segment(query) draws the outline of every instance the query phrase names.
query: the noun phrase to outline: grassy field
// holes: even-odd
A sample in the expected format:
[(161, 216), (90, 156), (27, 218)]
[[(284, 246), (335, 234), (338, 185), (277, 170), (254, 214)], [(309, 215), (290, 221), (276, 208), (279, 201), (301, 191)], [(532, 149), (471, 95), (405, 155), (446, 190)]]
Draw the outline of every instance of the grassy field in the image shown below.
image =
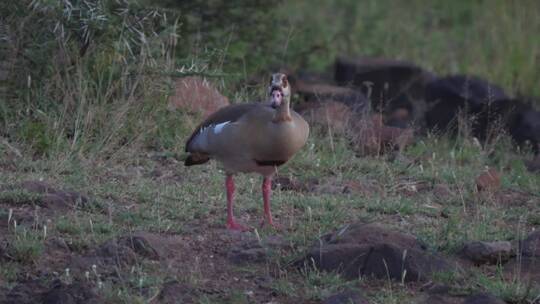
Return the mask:
[[(484, 148), (467, 136), (421, 138), (393, 161), (383, 157), (358, 157), (344, 137), (315, 125), (307, 146), (278, 174), (304, 181), (317, 180), (315, 191), (274, 191), (273, 212), (284, 231), (264, 229), (249, 237), (265, 239), (278, 236), (288, 245), (271, 253), (268, 261), (238, 266), (228, 261), (228, 250), (243, 241), (241, 236), (224, 231), (225, 211), (224, 178), (216, 164), (186, 168), (182, 164), (184, 141), (199, 119), (187, 113), (166, 109), (174, 76), (204, 74), (235, 103), (263, 96), (263, 86), (258, 80), (279, 66), (325, 71), (339, 54), (384, 56), (412, 61), (437, 73), (473, 73), (503, 86), (511, 94), (540, 95), (540, 19), (536, 17), (540, 4), (535, 1), (318, 1), (286, 1), (264, 12), (257, 7), (230, 8), (230, 17), (255, 14), (232, 24), (206, 26), (197, 12), (155, 7), (145, 1), (141, 6), (117, 4), (126, 11), (120, 15), (111, 0), (67, 14), (63, 6), (45, 1), (0, 4), (0, 39), (10, 42), (0, 47), (2, 68), (8, 65), (9, 77), (0, 81), (0, 294), (32, 279), (70, 283), (83, 280), (109, 303), (145, 303), (155, 299), (165, 281), (178, 280), (195, 290), (197, 303), (313, 303), (345, 288), (360, 288), (372, 303), (415, 303), (422, 294), (420, 285), (365, 279), (347, 281), (336, 274), (311, 270), (299, 271), (287, 266), (325, 233), (354, 221), (376, 222), (415, 235), (431, 249), (452, 257), (469, 240), (520, 240), (540, 226), (540, 175), (527, 172), (522, 159), (532, 157), (526, 152), (517, 153), (506, 136)], [(495, 266), (471, 268), (466, 276), (443, 274), (436, 282), (449, 285), (453, 294), (465, 295), (477, 291), (488, 291), (510, 303), (534, 303), (540, 295), (539, 289)], [(128, 265), (113, 265), (110, 269), (74, 267), (76, 258), (87, 258), (107, 241), (144, 231), (165, 237), (173, 249), (171, 256), (157, 260), (138, 256)], [(259, 176), (238, 176), (236, 213), (242, 222), (256, 227), (263, 213)], [(42, 181), (57, 189), (73, 190), (88, 197), (88, 201), (68, 209), (48, 208), (44, 194), (8, 187), (26, 181)], [(488, 166), (502, 173), (502, 189), (492, 194), (477, 193), (474, 180)], [(342, 191), (350, 183), (360, 185), (361, 191)], [(83, 54), (86, 36), (90, 42)]]

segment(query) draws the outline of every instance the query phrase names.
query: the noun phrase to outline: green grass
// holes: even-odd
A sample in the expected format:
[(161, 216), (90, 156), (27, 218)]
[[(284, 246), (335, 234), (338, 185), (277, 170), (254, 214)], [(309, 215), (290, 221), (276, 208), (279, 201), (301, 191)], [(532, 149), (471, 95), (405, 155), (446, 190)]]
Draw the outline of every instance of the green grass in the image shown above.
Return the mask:
[[(284, 24), (283, 32), (289, 30), (293, 32), (293, 37), (288, 40), (288, 52), (280, 62), (292, 66), (301, 62), (309, 67), (326, 68), (336, 55), (346, 54), (351, 55), (359, 54), (373, 56), (383, 56), (409, 60), (437, 73), (467, 73), (482, 76), (501, 85), (511, 93), (521, 92), (526, 94), (539, 96), (540, 92), (537, 85), (540, 73), (531, 67), (538, 65), (538, 55), (540, 51), (540, 41), (527, 34), (540, 30), (540, 23), (533, 13), (538, 9), (538, 3), (529, 2), (519, 3), (504, 1), (486, 1), (449, 3), (442, 1), (431, 2), (422, 0), (408, 1), (321, 1), (312, 2), (290, 1), (280, 7), (288, 22)], [(300, 61), (295, 60), (295, 55), (312, 46), (313, 51), (304, 53), (304, 58)], [(287, 41), (288, 36), (283, 35), (283, 41)]]
[(25, 204), (30, 205), (35, 205), (39, 204), (42, 195), (38, 193), (32, 192), (22, 189), (14, 189), (12, 190), (8, 190), (0, 192), (0, 202), (11, 205), (21, 205)]
[(382, 304), (395, 304), (402, 303), (413, 302), (414, 298), (414, 295), (410, 294), (407, 290), (401, 286), (392, 284), (388, 284), (385, 288), (380, 289), (372, 298), (373, 303)]
[[(377, 185), (379, 190), (366, 196), (361, 193), (326, 192), (328, 187), (312, 192), (275, 191), (272, 200), (274, 214), (287, 229), (284, 235), (294, 246), (289, 253), (272, 256), (270, 265), (285, 265), (303, 254), (317, 237), (346, 223), (359, 220), (379, 223), (415, 234), (431, 249), (450, 255), (455, 254), (465, 242), (472, 240), (518, 240), (529, 230), (538, 226), (533, 216), (538, 213), (538, 183), (528, 183), (521, 186), (512, 182), (518, 173), (528, 180), (539, 178), (515, 165), (512, 157), (498, 159), (497, 167), (509, 167), (504, 175), (508, 182), (503, 183), (503, 192), (528, 187), (529, 195), (522, 205), (508, 207), (492, 197), (480, 197), (471, 186), (476, 176), (492, 159), (484, 150), (448, 139), (425, 139), (405, 151), (404, 156), (411, 159), (430, 154), (413, 166), (404, 166), (401, 162), (389, 163), (382, 158), (346, 158), (351, 152), (344, 142), (336, 154), (324, 145), (327, 138), (315, 136), (309, 139), (315, 148), (302, 151), (281, 173), (294, 175), (301, 180), (328, 175), (338, 173), (326, 182), (338, 187), (350, 179)], [(130, 158), (129, 162), (104, 162), (70, 165), (60, 160), (24, 160), (19, 165), (32, 170), (0, 173), (3, 179), (15, 182), (35, 177), (44, 168), (62, 168), (65, 173), (49, 180), (54, 184), (85, 192), (94, 199), (103, 202), (104, 208), (93, 210), (75, 210), (54, 218), (49, 226), (49, 237), (62, 237), (75, 252), (83, 253), (104, 241), (134, 231), (150, 231), (169, 234), (188, 234), (202, 222), (207, 227), (221, 227), (225, 219), (225, 201), (223, 179), (215, 164), (197, 168), (186, 168), (174, 162), (164, 167), (159, 160), (150, 160), (145, 152)], [(276, 278), (272, 288), (283, 298), (300, 294), (303, 299), (319, 300), (355, 283), (345, 282), (335, 274), (313, 272), (302, 274), (283, 267), (282, 275)], [(262, 202), (259, 177), (251, 175), (237, 177), (236, 214), (250, 225), (256, 225), (262, 214)], [(126, 272), (125, 281), (120, 289), (113, 291), (114, 281), (104, 282), (103, 294), (108, 298), (120, 301), (146, 301), (148, 294), (141, 294), (136, 285), (142, 277), (146, 287), (157, 290), (162, 279), (153, 267), (135, 272)], [(13, 237), (18, 239), (12, 253), (21, 266), (34, 263), (43, 251), (43, 241), (38, 230), (24, 233), (20, 231)], [(407, 286), (379, 287), (368, 295), (375, 303), (395, 303), (399, 298), (413, 299), (415, 291)], [(499, 281), (497, 287), (492, 287), (480, 278), (465, 287), (474, 289), (479, 280), (488, 289), (505, 288), (504, 298), (524, 295), (517, 287), (518, 282)], [(448, 185), (451, 193), (442, 199), (434, 195), (430, 187), (440, 183)], [(410, 194), (405, 191), (412, 181), (428, 186)], [(157, 179), (149, 173), (158, 168), (171, 179)], [(229, 295), (230, 300), (247, 301), (241, 290)], [(453, 284), (459, 279), (450, 275), (439, 280)], [(199, 277), (189, 281), (196, 285), (205, 283), (206, 277)], [(275, 232), (265, 229), (260, 231), (262, 238)], [(309, 159), (320, 159), (323, 164), (318, 166)], [(341, 171), (343, 161), (348, 161), (349, 167)], [(13, 283), (12, 269), (6, 276)], [(222, 301), (211, 297), (210, 301)], [(461, 161), (455, 161), (460, 154)], [(180, 180), (173, 177), (182, 176)]]
[(502, 275), (502, 270), (498, 268), (498, 271), (495, 275), (487, 276), (481, 273), (477, 273), (474, 278), (475, 283), (494, 295), (510, 303), (526, 303), (527, 300), (536, 299), (540, 293), (538, 286), (531, 286), (528, 282), (524, 282), (518, 279), (506, 278)]
[(44, 236), (41, 231), (28, 230), (25, 228), (21, 228), (19, 227), (15, 229), (14, 234), (11, 238), (7, 252), (8, 256), (13, 260), (23, 264), (31, 264), (35, 262), (43, 252), (44, 246)]
[[(209, 22), (193, 11), (178, 11), (172, 2), (164, 10), (145, 0), (125, 7), (125, 18), (118, 18), (113, 1), (96, 8), (76, 6), (87, 19), (66, 15), (61, 4), (43, 1), (0, 4), (0, 10), (6, 18), (0, 24), (0, 38), (11, 37), (20, 52), (8, 47), (0, 49), (1, 58), (11, 58), (13, 66), (9, 79), (0, 83), (0, 188), (27, 180), (40, 180), (89, 195), (91, 206), (52, 215), (38, 208), (41, 195), (16, 189), (0, 191), (0, 217), (7, 220), (11, 208), (26, 215), (45, 216), (31, 227), (0, 224), (0, 245), (6, 244), (8, 259), (1, 257), (0, 287), (12, 287), (48, 254), (47, 239), (62, 238), (74, 254), (85, 254), (107, 240), (138, 231), (184, 236), (189, 241), (208, 238), (218, 249), (229, 244), (213, 235), (225, 222), (224, 176), (213, 162), (206, 166), (186, 168), (182, 163), (184, 141), (199, 119), (180, 110), (169, 111), (166, 104), (174, 79), (168, 75), (206, 74), (234, 103), (260, 98), (265, 92), (264, 84), (252, 84), (280, 66), (320, 71), (330, 70), (336, 54), (382, 56), (412, 61), (436, 73), (471, 73), (502, 85), (510, 94), (539, 95), (540, 19), (534, 15), (540, 8), (537, 2), (481, 1), (470, 2), (365, 0), (315, 1), (284, 1), (266, 10), (251, 14), (255, 8), (238, 5), (217, 12), (233, 17), (230, 26)], [(293, 247), (273, 254), (267, 264), (227, 269), (227, 275), (250, 281), (261, 274), (271, 278), (268, 288), (281, 300), (317, 301), (346, 288), (360, 288), (373, 303), (401, 303), (414, 300), (419, 292), (418, 286), (361, 280), (345, 282), (338, 274), (313, 271), (296, 271), (286, 266), (305, 252), (319, 236), (353, 221), (375, 222), (416, 235), (429, 249), (453, 256), (468, 240), (518, 240), (540, 225), (540, 175), (527, 172), (523, 160), (532, 156), (529, 151), (516, 152), (505, 135), (485, 147), (480, 146), (462, 129), (458, 137), (428, 135), (407, 148), (400, 159), (388, 162), (385, 157), (357, 157), (346, 138), (314, 125), (307, 145), (278, 173), (305, 181), (319, 179), (319, 188), (309, 192), (274, 191), (272, 202), (274, 215), (286, 229), (281, 234)], [(151, 299), (170, 275), (201, 289), (200, 303), (249, 303), (253, 300), (240, 288), (228, 291), (209, 287), (215, 278), (176, 268), (165, 271), (156, 263), (142, 259), (130, 269), (116, 269), (118, 278), (92, 276), (91, 283), (107, 301), (143, 304)], [(456, 273), (440, 274), (436, 280), (464, 291), (487, 290), (506, 300), (525, 303), (538, 296), (536, 289), (527, 289), (524, 282), (476, 269), (465, 283)], [(260, 177), (252, 175), (237, 176), (236, 213), (241, 221), (256, 227), (262, 215)], [(473, 180), (488, 166), (502, 173), (502, 190), (495, 195), (478, 194)], [(354, 181), (367, 186), (369, 193), (342, 193), (343, 185)], [(80, 32), (87, 28), (92, 42), (81, 58)], [(213, 247), (194, 248), (193, 255), (216, 254)], [(441, 197), (432, 191), (437, 184), (448, 187), (449, 193)], [(68, 37), (50, 31), (58, 22), (65, 27)], [(259, 230), (262, 238), (276, 234), (271, 229)], [(64, 269), (57, 270), (59, 278), (68, 281)], [(44, 237), (43, 223), (49, 227)], [(210, 2), (207, 13), (215, 9)]]
[(307, 268), (301, 271), (305, 279), (299, 284), (293, 284), (289, 277), (285, 276), (274, 281), (271, 288), (278, 293), (290, 297), (294, 297), (301, 296), (308, 300), (321, 300), (326, 298), (353, 284), (349, 282), (347, 282), (337, 274), (321, 272), (315, 269)]

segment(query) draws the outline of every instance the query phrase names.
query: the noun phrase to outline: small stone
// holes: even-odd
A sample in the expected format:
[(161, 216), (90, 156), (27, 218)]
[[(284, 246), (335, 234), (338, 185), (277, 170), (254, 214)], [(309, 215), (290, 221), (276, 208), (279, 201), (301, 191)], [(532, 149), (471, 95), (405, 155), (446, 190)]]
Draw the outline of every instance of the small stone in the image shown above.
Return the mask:
[(449, 185), (443, 184), (436, 184), (433, 189), (433, 193), (436, 197), (441, 199), (444, 198), (448, 197), (452, 195), (452, 192), (448, 186)]
[(374, 114), (370, 119), (362, 119), (354, 122), (348, 135), (351, 139), (355, 148), (359, 153), (369, 155), (380, 155), (392, 151), (401, 151), (408, 145), (414, 141), (414, 133), (412, 129), (405, 129), (383, 125), (382, 115), (378, 114)]
[(501, 177), (500, 173), (496, 170), (492, 168), (490, 168), (478, 176), (476, 180), (477, 190), (479, 191), (483, 191), (494, 192), (500, 189), (501, 185)]
[(91, 303), (93, 304), (102, 303), (103, 299), (102, 299), (95, 293), (94, 293), (90, 287), (77, 282), (69, 285), (67, 285), (59, 281), (55, 281), (52, 288), (43, 295), (42, 303), (47, 304), (52, 304), (61, 303), (66, 304)]
[(278, 189), (282, 191), (290, 191), (303, 192), (308, 191), (308, 186), (304, 183), (295, 178), (284, 176), (277, 176), (272, 179), (272, 189)]
[(48, 193), (50, 194), (45, 194), (41, 200), (41, 202), (42, 206), (50, 209), (57, 210), (63, 210), (68, 209), (71, 207), (69, 203), (62, 197), (56, 194)]
[(295, 263), (297, 267), (304, 267), (308, 265), (313, 265), (322, 270), (339, 272), (345, 278), (351, 280), (366, 276), (381, 279), (389, 279), (408, 282), (417, 281), (424, 281), (429, 278), (432, 273), (436, 272), (453, 270), (449, 262), (439, 255), (429, 252), (425, 248), (414, 236), (385, 228), (375, 224), (354, 223), (345, 226), (334, 232), (323, 236), (316, 241), (306, 256)]
[(239, 265), (249, 263), (258, 263), (266, 261), (267, 257), (266, 250), (262, 247), (260, 248), (238, 249), (234, 249), (229, 252), (228, 256), (229, 260), (234, 263)]
[(137, 254), (130, 248), (122, 245), (115, 239), (106, 242), (99, 247), (94, 255), (101, 261), (103, 261), (104, 266), (108, 267), (113, 266), (127, 266), (135, 264), (137, 260)]
[(119, 241), (122, 245), (133, 249), (135, 253), (146, 258), (154, 260), (158, 260), (165, 257), (167, 250), (165, 246), (166, 241), (163, 237), (159, 235), (146, 232), (136, 232), (131, 235), (126, 236), (122, 237)]
[(47, 291), (47, 287), (39, 280), (35, 279), (25, 280), (27, 281), (18, 282), (5, 296), (4, 303), (12, 303), (25, 304), (42, 303), (41, 294)]
[(230, 261), (236, 264), (240, 265), (248, 263), (259, 263), (267, 261), (269, 254), (280, 249), (285, 249), (290, 247), (290, 244), (282, 238), (278, 236), (268, 236), (260, 241), (255, 238), (250, 238), (239, 243), (231, 248), (228, 253), (227, 256)]
[(462, 250), (462, 255), (476, 264), (495, 264), (499, 262), (505, 262), (509, 260), (513, 253), (512, 248), (512, 244), (507, 241), (486, 242), (478, 241), (467, 243)]
[(229, 105), (229, 100), (213, 87), (211, 83), (204, 78), (194, 76), (177, 79), (174, 85), (175, 90), (173, 95), (169, 96), (169, 107), (172, 109), (183, 109), (190, 112), (199, 113), (206, 117), (223, 107)]

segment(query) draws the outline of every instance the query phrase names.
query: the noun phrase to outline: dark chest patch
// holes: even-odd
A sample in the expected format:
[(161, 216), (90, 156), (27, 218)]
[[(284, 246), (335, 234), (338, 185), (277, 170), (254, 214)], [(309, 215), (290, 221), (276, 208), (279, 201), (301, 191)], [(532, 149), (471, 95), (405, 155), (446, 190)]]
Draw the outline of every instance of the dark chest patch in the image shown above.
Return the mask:
[(256, 164), (260, 166), (280, 166), (287, 162), (287, 160), (255, 160)]

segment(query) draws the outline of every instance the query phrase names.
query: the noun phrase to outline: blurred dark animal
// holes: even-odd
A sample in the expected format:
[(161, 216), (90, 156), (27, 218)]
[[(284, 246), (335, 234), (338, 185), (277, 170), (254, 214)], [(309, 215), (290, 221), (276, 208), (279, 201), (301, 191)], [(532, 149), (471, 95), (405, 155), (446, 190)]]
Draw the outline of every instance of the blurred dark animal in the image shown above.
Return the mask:
[(463, 75), (453, 75), (433, 80), (426, 85), (425, 97), (428, 107), (425, 116), (426, 127), (432, 131), (455, 132), (457, 125), (457, 117), (460, 112), (469, 115), (473, 115), (478, 114), (483, 111), (485, 105), (497, 100), (509, 98), (501, 88), (478, 77)]
[(401, 116), (399, 122), (395, 119), (388, 122), (394, 126), (403, 127), (415, 121), (422, 121), (423, 113), (424, 109), (423, 104), (426, 84), (435, 78), (433, 74), (411, 63), (403, 61), (380, 58), (352, 58), (340, 57), (336, 59), (334, 67), (334, 77), (337, 84), (351, 86), (361, 91), (370, 100), (373, 111), (383, 113), (387, 116), (392, 116), (398, 109), (402, 115), (405, 111), (409, 114), (406, 116)]
[[(294, 77), (291, 77), (291, 84), (295, 92), (300, 96), (302, 101), (310, 103), (313, 102), (319, 103), (320, 102), (342, 102), (355, 112), (360, 113), (367, 111), (369, 107), (368, 99), (360, 92), (352, 88), (335, 85), (332, 81), (321, 75), (313, 73), (305, 73), (297, 73)], [(302, 107), (303, 106), (300, 102), (298, 106)]]
[(520, 147), (525, 147), (530, 146), (535, 153), (539, 153), (540, 137), (540, 111), (534, 109), (531, 103), (519, 98), (506, 98), (497, 100), (483, 104), (480, 108), (471, 114), (471, 127), (472, 135), (476, 137), (483, 142), (489, 142), (505, 132), (510, 135), (514, 142)]

